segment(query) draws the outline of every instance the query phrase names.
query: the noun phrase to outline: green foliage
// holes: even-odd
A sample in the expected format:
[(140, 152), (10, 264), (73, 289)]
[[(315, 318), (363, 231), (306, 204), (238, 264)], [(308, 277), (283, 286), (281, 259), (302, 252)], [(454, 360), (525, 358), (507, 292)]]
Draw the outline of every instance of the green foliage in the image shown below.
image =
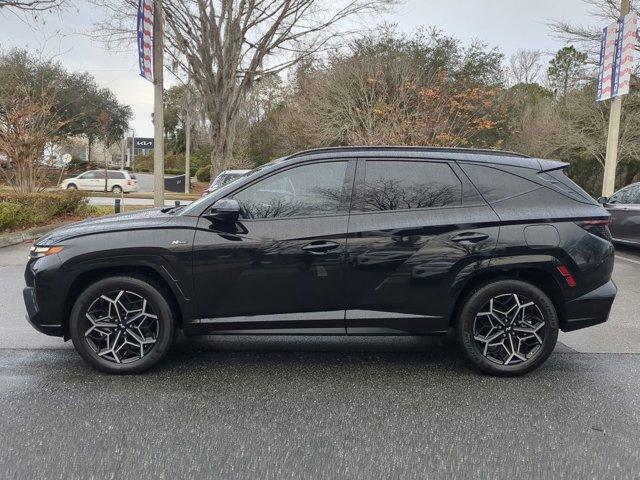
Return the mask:
[(191, 165), (196, 167), (196, 170), (202, 167), (207, 166), (211, 164), (211, 148), (203, 148), (196, 150), (192, 153), (191, 158)]
[(84, 193), (74, 190), (24, 194), (0, 193), (0, 231), (10, 229), (18, 229), (53, 222), (66, 216), (75, 215), (85, 212), (87, 201)]
[(171, 87), (164, 92), (163, 98), (165, 110), (164, 111), (164, 126), (166, 141), (166, 151), (175, 154), (184, 153), (186, 144), (185, 131), (185, 120), (187, 88), (184, 84)]
[[(165, 174), (184, 174), (185, 160), (184, 154), (172, 154), (170, 153), (165, 155)], [(154, 171), (153, 154), (147, 155), (139, 155), (134, 158), (134, 163), (135, 171), (148, 173), (152, 173)]]
[(196, 171), (196, 177), (199, 182), (210, 182), (211, 180), (211, 167), (209, 166), (205, 166), (200, 168)]
[(548, 71), (548, 76), (550, 84), (555, 91), (561, 96), (565, 95), (579, 84), (584, 74), (584, 69), (588, 58), (587, 54), (576, 50), (572, 45), (561, 49), (557, 52), (555, 57), (550, 61)]
[(37, 92), (45, 91), (54, 96), (56, 105), (53, 110), (65, 123), (63, 133), (68, 136), (84, 135), (91, 141), (98, 138), (109, 144), (123, 137), (132, 115), (131, 107), (119, 104), (114, 93), (108, 89), (98, 87), (95, 78), (87, 72), (79, 74), (67, 72), (60, 64), (50, 60), (43, 60), (30, 54), (25, 50), (16, 49), (0, 55), (0, 98), (14, 97), (18, 98), (36, 96)]
[(0, 231), (2, 231), (26, 224), (28, 221), (27, 213), (22, 204), (11, 202), (0, 202)]

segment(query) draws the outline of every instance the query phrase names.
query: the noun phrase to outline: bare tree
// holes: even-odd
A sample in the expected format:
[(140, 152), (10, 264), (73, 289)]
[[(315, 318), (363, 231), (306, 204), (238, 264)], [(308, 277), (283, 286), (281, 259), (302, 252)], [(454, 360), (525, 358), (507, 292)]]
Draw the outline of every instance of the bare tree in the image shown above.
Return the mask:
[(541, 63), (542, 52), (538, 50), (527, 50), (521, 49), (511, 56), (510, 62), (509, 72), (515, 84), (521, 83), (528, 84), (537, 82), (542, 68)]
[[(208, 118), (213, 145), (211, 159), (214, 173), (231, 166), (238, 119), (242, 104), (251, 88), (264, 77), (279, 73), (320, 50), (336, 46), (337, 42), (350, 32), (345, 29), (347, 21), (352, 25), (364, 15), (378, 12), (395, 4), (399, 0), (348, 0), (341, 2), (326, 0), (165, 0), (164, 8), (166, 19), (166, 48), (173, 60), (190, 78), (201, 95)], [(128, 37), (132, 0), (112, 0), (108, 7), (115, 14), (106, 25), (98, 26), (108, 40)]]
[(5, 157), (8, 162), (7, 168), (0, 169), (6, 182), (17, 192), (24, 193), (29, 193), (40, 187), (43, 176), (42, 170), (39, 166), (39, 161), (48, 145), (63, 137), (63, 130), (67, 122), (55, 113), (55, 93), (49, 89), (41, 91), (38, 95), (29, 94), (18, 97), (0, 98), (0, 156)]
[(60, 8), (66, 4), (68, 0), (7, 0), (3, 1), (0, 1), (0, 14), (3, 9), (12, 9), (30, 12), (41, 12)]
[[(615, 21), (619, 18), (620, 12), (620, 0), (581, 0), (587, 7), (589, 13), (594, 20), (595, 25), (587, 25), (589, 26), (578, 25), (562, 20), (551, 22), (549, 25), (557, 37), (567, 42), (578, 46), (580, 50), (587, 52), (592, 62), (597, 63), (600, 49), (600, 40), (602, 32), (602, 28)], [(639, 12), (637, 0), (631, 0), (631, 11)]]

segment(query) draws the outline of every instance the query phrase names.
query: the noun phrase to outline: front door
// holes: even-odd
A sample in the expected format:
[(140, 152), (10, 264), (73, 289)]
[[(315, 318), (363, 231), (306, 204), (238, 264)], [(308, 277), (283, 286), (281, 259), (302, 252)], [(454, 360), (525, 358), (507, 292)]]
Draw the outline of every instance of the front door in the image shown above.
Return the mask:
[(252, 333), (311, 333), (344, 334), (344, 267), (349, 201), (356, 161), (331, 161), (294, 166), (278, 171), (232, 194), (241, 206), (241, 218), (233, 229), (224, 229), (204, 217), (200, 218), (194, 242), (194, 276), (200, 320), (198, 326), (199, 332)]
[(452, 294), (454, 279), (463, 277), (486, 264), (498, 237), (497, 215), (481, 198), (473, 186), (456, 165), (445, 162), (361, 160), (358, 165), (347, 243), (348, 254), (347, 271), (348, 299), (346, 317), (348, 334), (421, 334), (447, 331), (454, 298)]

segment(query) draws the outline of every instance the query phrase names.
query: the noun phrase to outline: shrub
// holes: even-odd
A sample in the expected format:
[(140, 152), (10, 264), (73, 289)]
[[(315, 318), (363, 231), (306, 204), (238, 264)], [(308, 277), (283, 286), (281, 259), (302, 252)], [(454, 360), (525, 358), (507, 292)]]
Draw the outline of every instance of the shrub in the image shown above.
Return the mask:
[(196, 171), (196, 177), (199, 182), (210, 182), (211, 180), (211, 170), (210, 166), (203, 166)]
[(22, 225), (27, 220), (23, 206), (17, 203), (7, 202), (2, 202), (0, 205), (0, 231), (2, 231)]
[(24, 228), (40, 224), (45, 224), (65, 216), (78, 214), (79, 210), (88, 203), (84, 193), (74, 190), (65, 190), (63, 191), (43, 192), (26, 194), (0, 193), (0, 218), (0, 230), (5, 230), (9, 228)]
[[(165, 173), (171, 173), (180, 174), (184, 173), (185, 163), (185, 158), (184, 154), (165, 154)], [(141, 155), (134, 157), (134, 167), (135, 171), (140, 172), (150, 173), (154, 171), (153, 158), (153, 154), (148, 155)]]

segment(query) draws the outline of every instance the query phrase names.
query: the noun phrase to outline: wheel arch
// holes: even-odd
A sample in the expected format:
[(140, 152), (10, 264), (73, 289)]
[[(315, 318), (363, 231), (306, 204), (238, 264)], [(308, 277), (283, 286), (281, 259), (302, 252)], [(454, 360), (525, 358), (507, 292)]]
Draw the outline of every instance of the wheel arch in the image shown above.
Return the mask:
[(454, 304), (450, 318), (449, 326), (455, 326), (458, 321), (460, 311), (471, 293), (482, 286), (502, 280), (520, 280), (531, 284), (538, 288), (550, 298), (556, 310), (560, 324), (564, 324), (563, 311), (563, 301), (561, 293), (561, 286), (551, 268), (546, 268), (542, 266), (532, 266), (515, 265), (496, 268), (489, 267), (468, 279), (462, 286), (455, 298)]
[(114, 266), (95, 268), (83, 272), (76, 277), (71, 284), (66, 295), (62, 315), (62, 322), (64, 338), (66, 340), (70, 339), (69, 324), (69, 317), (74, 304), (78, 297), (87, 287), (100, 280), (111, 277), (121, 277), (125, 276), (136, 278), (149, 283), (160, 291), (167, 301), (171, 309), (178, 327), (182, 327), (184, 323), (185, 313), (178, 300), (176, 293), (167, 280), (158, 271), (151, 267), (146, 265), (130, 265), (126, 266)]

